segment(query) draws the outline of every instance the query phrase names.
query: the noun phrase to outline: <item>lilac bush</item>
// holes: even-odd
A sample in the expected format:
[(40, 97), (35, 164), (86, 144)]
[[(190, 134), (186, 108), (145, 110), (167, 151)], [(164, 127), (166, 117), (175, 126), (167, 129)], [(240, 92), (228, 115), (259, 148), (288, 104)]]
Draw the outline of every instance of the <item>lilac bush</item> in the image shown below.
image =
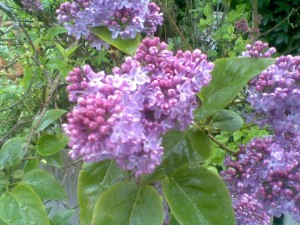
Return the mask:
[(113, 68), (113, 75), (107, 75), (103, 72), (96, 73), (87, 65), (82, 68), (74, 68), (67, 77), (69, 96), (70, 101), (78, 103), (68, 115), (68, 123), (63, 126), (70, 139), (69, 145), (72, 149), (70, 153), (72, 158), (82, 157), (84, 161), (99, 161), (107, 159), (114, 159), (121, 168), (133, 171), (137, 177), (144, 173), (151, 173), (162, 160), (163, 150), (161, 146), (161, 135), (172, 129), (179, 129), (184, 130), (193, 120), (193, 112), (197, 107), (196, 93), (200, 91), (202, 86), (208, 85), (211, 78), (210, 74), (214, 65), (206, 60), (206, 56), (199, 50), (183, 52), (179, 50), (175, 56), (172, 51), (167, 50), (167, 44), (159, 42), (159, 38), (145, 38), (138, 48), (134, 57), (127, 57), (121, 67)]
[(81, 36), (90, 42), (92, 47), (101, 48), (103, 41), (101, 40), (89, 31), (89, 27), (106, 26), (112, 33), (112, 39), (119, 37), (123, 39), (131, 39), (136, 37), (137, 33), (144, 33), (148, 36), (153, 35), (156, 30), (158, 25), (161, 25), (163, 20), (162, 13), (160, 13), (160, 8), (154, 3), (150, 3), (149, 0), (132, 0), (128, 1), (116, 0), (104, 0), (100, 1), (96, 0), (73, 0), (75, 1), (63, 3), (57, 11), (58, 17), (58, 22), (64, 25), (70, 35), (74, 35), (78, 40)]

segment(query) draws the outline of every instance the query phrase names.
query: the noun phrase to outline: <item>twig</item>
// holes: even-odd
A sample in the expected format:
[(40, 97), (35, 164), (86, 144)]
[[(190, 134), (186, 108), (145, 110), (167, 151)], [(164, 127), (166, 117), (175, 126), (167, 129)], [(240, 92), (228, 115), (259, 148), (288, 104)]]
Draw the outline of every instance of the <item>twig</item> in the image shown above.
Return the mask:
[(18, 127), (24, 124), (29, 123), (27, 122), (21, 122), (18, 120), (16, 124), (0, 139), (0, 143), (1, 143), (9, 137)]
[(220, 146), (220, 148), (226, 151), (231, 154), (235, 154), (237, 153), (232, 150), (228, 148), (223, 144), (217, 140), (210, 134), (208, 134), (208, 137), (215, 143), (219, 146)]
[(164, 7), (162, 3), (159, 1), (158, 0), (158, 4), (160, 8), (161, 8), (163, 12), (174, 28), (181, 38), (183, 42), (190, 51), (192, 51), (192, 49), (188, 43), (187, 42), (183, 34), (178, 27), (176, 23), (172, 17), (169, 13)]
[(0, 110), (0, 112), (3, 112), (8, 110), (23, 102), (30, 92), (31, 88), (33, 84), (34, 77), (32, 77), (29, 83), (29, 85), (23, 96), (22, 96), (20, 100), (11, 105), (10, 106)]
[(297, 12), (300, 8), (299, 6), (297, 9), (292, 9), (292, 10), (287, 17), (286, 17), (281, 21), (273, 27), (263, 33), (259, 34), (259, 37), (264, 36), (268, 34), (277, 28), (281, 26), (284, 22), (288, 20), (290, 16)]
[(41, 113), (40, 113), (38, 118), (36, 122), (32, 128), (27, 139), (26, 145), (25, 145), (24, 149), (25, 155), (27, 154), (30, 144), (30, 143), (35, 132), (42, 120), (45, 114), (53, 96), (55, 92), (59, 82), (60, 78), (61, 77), (57, 76), (54, 81), (49, 92), (49, 94), (43, 106)]

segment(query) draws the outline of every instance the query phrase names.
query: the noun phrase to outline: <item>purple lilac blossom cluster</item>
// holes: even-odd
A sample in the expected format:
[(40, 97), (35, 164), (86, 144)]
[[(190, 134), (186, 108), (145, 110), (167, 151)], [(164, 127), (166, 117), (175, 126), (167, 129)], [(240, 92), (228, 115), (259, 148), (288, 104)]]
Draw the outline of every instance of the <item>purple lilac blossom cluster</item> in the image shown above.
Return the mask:
[[(283, 145), (282, 141), (276, 137), (272, 136), (254, 139), (245, 146), (242, 146), (239, 154), (235, 160), (229, 157), (225, 160), (224, 164), (228, 169), (221, 173), (224, 180), (227, 184), (233, 197), (239, 199), (241, 195), (246, 194), (250, 196), (258, 202), (262, 207), (261, 213), (266, 213), (270, 216), (274, 216), (279, 217), (283, 214), (289, 214), (293, 215), (295, 219), (299, 221), (300, 217), (300, 154), (299, 147), (295, 150), (299, 144), (297, 140), (290, 141)], [(237, 218), (243, 217), (240, 212), (236, 211)], [(259, 225), (266, 224), (256, 219)], [(240, 225), (246, 225), (249, 223), (240, 223)], [(233, 204), (241, 204), (239, 201)], [(251, 212), (250, 208), (248, 211)]]
[(39, 0), (22, 0), (21, 2), (26, 11), (33, 12), (41, 11), (45, 9), (44, 8), (42, 4)]
[(260, 203), (254, 198), (250, 195), (246, 194), (242, 194), (237, 196), (237, 198), (234, 197), (232, 200), (233, 200), (233, 206), (234, 210), (236, 213), (236, 221), (238, 225), (267, 225), (271, 222), (269, 217), (263, 210), (262, 204)]
[(235, 24), (235, 28), (239, 31), (243, 33), (246, 33), (250, 31), (250, 29), (248, 25), (248, 23), (246, 19), (242, 18), (242, 19), (236, 22)]
[[(253, 113), (246, 115), (249, 121), (259, 125), (262, 127), (267, 126), (273, 131), (274, 135), (263, 138), (253, 139), (250, 143), (245, 146), (241, 146), (240, 151), (236, 158), (227, 157), (224, 164), (228, 169), (221, 173), (223, 178), (227, 184), (234, 199), (239, 199), (241, 195), (247, 194), (257, 201), (268, 215), (278, 217), (284, 214), (292, 214), (296, 221), (300, 221), (300, 125), (299, 121), (300, 115), (300, 102), (299, 104), (300, 88), (298, 85), (300, 78), (300, 56), (288, 56), (277, 57), (275, 63), (249, 82), (249, 95), (246, 99), (254, 109)], [(247, 51), (244, 55), (250, 57), (270, 57), (275, 51), (274, 47), (269, 49), (267, 44), (259, 41), (252, 46), (247, 46)], [(236, 211), (237, 219), (243, 216), (240, 211)], [(264, 220), (260, 222), (255, 219), (260, 224), (265, 224)], [(244, 221), (243, 225), (252, 224)], [(237, 200), (234, 204), (242, 204)]]
[(178, 51), (175, 56), (172, 51), (167, 50), (167, 44), (160, 42), (159, 38), (145, 38), (138, 48), (134, 57), (127, 57), (121, 67), (113, 68), (113, 75), (107, 75), (103, 72), (96, 73), (87, 65), (82, 68), (74, 68), (67, 77), (69, 97), (70, 101), (78, 103), (68, 115), (68, 124), (64, 124), (64, 130), (70, 138), (69, 146), (71, 147), (70, 156), (74, 158), (82, 157), (84, 161), (99, 161), (107, 159), (114, 159), (121, 168), (133, 171), (137, 177), (144, 173), (151, 173), (161, 163), (163, 152), (161, 135), (172, 129), (179, 129), (184, 130), (193, 120), (193, 110), (197, 108), (196, 94), (200, 91), (202, 86), (207, 86), (211, 79), (210, 73), (213, 68), (213, 63), (207, 61), (206, 56), (198, 50), (191, 52)]
[(106, 26), (112, 33), (112, 38), (120, 37), (124, 39), (131, 39), (136, 37), (137, 33), (144, 33), (148, 36), (153, 35), (157, 28), (157, 26), (162, 24), (163, 20), (162, 13), (160, 13), (160, 8), (154, 3), (150, 3), (149, 0), (73, 0), (75, 1), (63, 3), (57, 11), (59, 23), (63, 24), (68, 31), (69, 34), (73, 35), (78, 39), (82, 36), (90, 42), (92, 47), (100, 49), (104, 42), (88, 30), (89, 27)]

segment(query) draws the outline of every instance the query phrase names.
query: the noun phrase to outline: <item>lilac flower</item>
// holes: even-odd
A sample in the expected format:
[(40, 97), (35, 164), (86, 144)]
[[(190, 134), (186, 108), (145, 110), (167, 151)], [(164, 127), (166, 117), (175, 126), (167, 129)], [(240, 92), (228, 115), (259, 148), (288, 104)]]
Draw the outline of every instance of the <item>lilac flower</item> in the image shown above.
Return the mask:
[(231, 193), (238, 198), (243, 194), (247, 194), (255, 198), (262, 207), (264, 212), (271, 216), (279, 217), (283, 214), (292, 214), (295, 218), (299, 217), (300, 211), (299, 199), (300, 181), (300, 147), (298, 143), (298, 136), (289, 138), (285, 138), (285, 142), (280, 138), (271, 136), (261, 139), (254, 139), (248, 144), (240, 149), (241, 151), (235, 160), (229, 157), (225, 160), (224, 164), (227, 168), (226, 170), (221, 172), (221, 175), (228, 186)]
[(74, 35), (78, 40), (81, 36), (91, 42), (91, 46), (100, 49), (104, 42), (94, 35), (87, 29), (91, 27), (106, 26), (112, 33), (112, 38), (122, 37), (124, 39), (131, 39), (136, 37), (137, 33), (141, 33), (143, 32), (148, 36), (153, 35), (158, 25), (161, 25), (163, 20), (162, 13), (159, 13), (160, 9), (153, 3), (149, 3), (149, 0), (105, 0), (101, 1), (95, 0), (75, 0), (72, 2), (63, 3), (57, 11), (59, 23), (63, 24), (68, 31), (69, 34)]
[(42, 4), (39, 0), (22, 0), (21, 2), (26, 11), (33, 12), (43, 11), (44, 9), (44, 8)]
[(300, 88), (298, 84), (300, 80), (300, 56), (291, 57), (293, 56), (282, 56), (276, 59), (276, 63), (270, 66), (257, 77), (250, 81), (249, 90), (250, 93), (247, 100), (255, 110), (255, 115), (252, 115), (252, 121), (262, 126), (268, 125), (272, 129), (278, 134), (285, 133), (291, 133), (299, 135), (300, 129), (300, 102), (298, 101), (300, 94)]
[(256, 41), (253, 46), (249, 44), (247, 45), (246, 46), (247, 51), (242, 53), (242, 56), (246, 57), (263, 58), (267, 58), (272, 57), (270, 56), (276, 52), (276, 49), (273, 47), (269, 48), (268, 44), (260, 41)]
[(68, 124), (64, 124), (64, 130), (70, 138), (69, 146), (73, 149), (69, 152), (72, 158), (82, 157), (84, 161), (99, 161), (107, 159), (114, 159), (121, 168), (133, 171), (137, 177), (144, 173), (151, 173), (161, 162), (163, 154), (162, 140), (161, 135), (174, 128), (186, 129), (193, 119), (193, 110), (197, 108), (196, 95), (203, 86), (207, 85), (211, 78), (210, 73), (214, 65), (206, 61), (206, 56), (198, 50), (191, 52), (179, 52), (174, 56), (172, 52), (168, 51), (166, 43), (160, 43), (158, 38), (146, 38), (139, 47), (134, 57), (127, 57), (122, 65), (113, 69), (113, 75), (107, 75), (103, 72), (96, 73), (87, 65), (82, 68), (73, 68), (66, 80), (70, 83), (67, 88), (69, 92), (69, 100), (78, 103), (68, 115)]
[(247, 20), (243, 18), (243, 19), (240, 20), (235, 23), (235, 28), (240, 31), (244, 33), (249, 32), (250, 30), (250, 28), (249, 28)]

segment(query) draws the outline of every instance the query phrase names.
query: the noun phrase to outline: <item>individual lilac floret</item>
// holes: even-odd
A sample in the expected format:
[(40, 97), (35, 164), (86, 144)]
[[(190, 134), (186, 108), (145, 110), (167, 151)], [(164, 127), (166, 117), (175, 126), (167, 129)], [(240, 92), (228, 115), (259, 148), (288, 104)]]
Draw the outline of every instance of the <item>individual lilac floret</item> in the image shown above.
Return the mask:
[(283, 214), (288, 214), (293, 215), (296, 220), (300, 221), (300, 193), (300, 152), (299, 137), (276, 137), (270, 136), (260, 139), (254, 139), (248, 144), (242, 148), (236, 159), (227, 157), (224, 163), (227, 169), (221, 172), (221, 175), (228, 186), (231, 193), (238, 198), (241, 194), (246, 194), (250, 195), (258, 201), (262, 205), (265, 212), (270, 216), (274, 216), (279, 217)]
[(161, 25), (163, 20), (162, 13), (159, 13), (160, 9), (153, 3), (149, 3), (149, 0), (105, 0), (101, 1), (95, 0), (75, 0), (72, 2), (63, 3), (57, 11), (59, 23), (63, 24), (68, 31), (69, 34), (74, 35), (78, 40), (81, 36), (90, 41), (92, 46), (100, 49), (103, 42), (88, 30), (90, 27), (105, 26), (112, 32), (112, 38), (122, 37), (124, 39), (132, 39), (136, 37), (137, 33), (144, 33), (148, 36), (153, 35), (158, 25)]
[(233, 202), (233, 207), (235, 212), (237, 225), (268, 225), (270, 222), (270, 217), (263, 210), (262, 204), (257, 201), (256, 199), (251, 196), (247, 194), (242, 194), (232, 198)]
[(257, 41), (253, 44), (255, 45), (249, 45), (251, 44), (246, 45), (246, 47), (247, 51), (242, 53), (242, 56), (246, 57), (263, 58), (270, 58), (272, 54), (274, 54), (276, 51), (277, 50), (273, 47), (269, 48), (268, 44), (261, 41)]
[(44, 8), (42, 4), (39, 0), (22, 0), (21, 2), (26, 11), (33, 12), (43, 11), (44, 9)]
[(278, 134), (285, 133), (287, 132), (299, 135), (300, 133), (300, 103), (299, 99), (300, 95), (300, 88), (299, 84), (300, 78), (300, 56), (296, 56), (294, 57), (289, 55), (287, 56), (282, 56), (276, 59), (276, 63), (270, 66), (257, 77), (253, 79), (249, 82), (249, 95), (247, 100), (256, 111), (249, 117), (251, 121), (262, 126), (268, 125), (272, 129)]

